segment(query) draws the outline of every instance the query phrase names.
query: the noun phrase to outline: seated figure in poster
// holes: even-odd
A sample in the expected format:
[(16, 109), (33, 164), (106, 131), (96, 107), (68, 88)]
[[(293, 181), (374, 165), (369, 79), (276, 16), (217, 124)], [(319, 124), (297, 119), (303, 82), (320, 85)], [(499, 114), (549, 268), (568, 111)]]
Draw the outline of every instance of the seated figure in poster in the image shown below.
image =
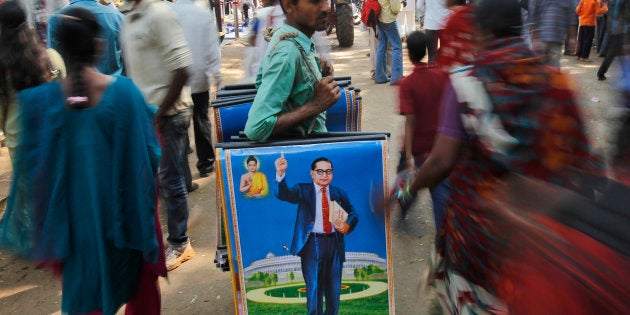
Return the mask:
[[(346, 193), (342, 189), (330, 185), (333, 178), (333, 164), (328, 158), (322, 157), (316, 159), (312, 162), (310, 174), (314, 182), (306, 183), (300, 183), (290, 188), (287, 183), (286, 174), (288, 163), (283, 154), (275, 161), (277, 188), (277, 198), (297, 205), (297, 216), (291, 248), (291, 254), (299, 256), (301, 260), (301, 267), (306, 286), (308, 314), (338, 314), (343, 263), (345, 259), (345, 250), (344, 235), (349, 234), (355, 227), (358, 222), (358, 218)], [(329, 217), (337, 211), (336, 220)], [(325, 311), (322, 304), (324, 296), (326, 303)]]
[(258, 161), (256, 157), (250, 155), (246, 160), (246, 168), (249, 171), (241, 176), (240, 185), (240, 191), (243, 195), (247, 197), (258, 198), (266, 197), (269, 192), (268, 182), (266, 177), (264, 173), (258, 171)]

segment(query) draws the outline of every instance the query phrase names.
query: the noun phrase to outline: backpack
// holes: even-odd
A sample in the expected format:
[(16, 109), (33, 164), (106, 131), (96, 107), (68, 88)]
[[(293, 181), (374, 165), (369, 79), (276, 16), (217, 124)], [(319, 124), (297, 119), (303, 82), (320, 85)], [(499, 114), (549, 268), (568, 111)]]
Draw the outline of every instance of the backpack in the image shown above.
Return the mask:
[(378, 18), (381, 12), (382, 8), (380, 4), (377, 0), (365, 0), (362, 10), (361, 15), (361, 21), (368, 27), (376, 27), (378, 20)]

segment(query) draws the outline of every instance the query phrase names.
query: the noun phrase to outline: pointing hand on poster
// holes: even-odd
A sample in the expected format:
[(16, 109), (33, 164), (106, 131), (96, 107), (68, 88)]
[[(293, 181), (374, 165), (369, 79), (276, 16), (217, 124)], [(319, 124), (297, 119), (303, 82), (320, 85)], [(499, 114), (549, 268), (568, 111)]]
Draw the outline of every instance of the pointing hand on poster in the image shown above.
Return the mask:
[(284, 176), (285, 173), (288, 166), (288, 162), (287, 161), (284, 157), (284, 153), (282, 151), (281, 154), (279, 158), (275, 160), (275, 166), (277, 173), (278, 176)]

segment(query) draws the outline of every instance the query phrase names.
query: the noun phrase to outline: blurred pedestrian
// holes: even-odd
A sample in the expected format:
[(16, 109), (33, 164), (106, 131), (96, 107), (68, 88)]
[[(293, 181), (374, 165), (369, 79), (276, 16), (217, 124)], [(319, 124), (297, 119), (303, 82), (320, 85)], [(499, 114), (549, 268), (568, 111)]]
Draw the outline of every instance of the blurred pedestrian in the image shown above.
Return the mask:
[[(570, 17), (569, 29), (566, 37), (564, 43), (564, 50), (563, 55), (571, 56), (575, 56), (577, 52), (578, 48), (578, 43), (577, 38), (579, 23), (579, 16), (573, 11)], [(570, 0), (572, 7), (577, 7), (579, 0)]]
[(327, 17), (331, 10), (329, 4), (323, 0), (316, 1), (306, 0), (281, 0), (281, 6), (286, 16), (286, 21), (273, 35), (257, 76), (256, 84), (258, 91), (251, 107), (244, 131), (248, 138), (257, 141), (265, 141), (274, 136), (291, 134), (298, 135), (326, 132), (326, 110), (340, 98), (340, 88), (334, 80), (334, 70), (328, 62), (319, 62), (312, 37), (315, 32), (325, 30)]
[(401, 9), (397, 17), (397, 22), (399, 29), (399, 34), (401, 38), (404, 42), (411, 32), (415, 31), (416, 28), (415, 23), (415, 14), (416, 0), (401, 0)]
[(48, 42), (47, 40), (48, 47), (59, 50), (59, 40), (55, 37), (58, 19), (67, 10), (74, 7), (79, 7), (87, 9), (95, 15), (102, 30), (98, 37), (102, 39), (102, 46), (97, 53), (99, 56), (97, 60), (97, 68), (102, 74), (119, 75), (124, 75), (123, 55), (119, 35), (121, 27), (124, 17), (117, 9), (102, 5), (96, 0), (72, 0), (69, 5), (52, 15), (48, 22), (47, 34)]
[(249, 25), (250, 20), (249, 13), (250, 8), (254, 9), (252, 2), (252, 0), (241, 0), (241, 5), (243, 17), (244, 22), (242, 26), (244, 27), (248, 27)]
[(607, 46), (605, 50), (605, 57), (600, 66), (597, 72), (597, 76), (600, 81), (606, 80), (606, 74), (615, 57), (623, 53), (623, 44), (630, 21), (630, 6), (627, 0), (611, 0), (611, 10), (608, 17), (610, 24), (608, 35)]
[[(596, 17), (596, 29), (595, 38), (594, 38), (597, 54), (600, 58), (604, 56), (607, 44), (608, 34), (608, 28), (609, 24), (608, 19), (608, 12), (604, 13)], [(609, 0), (600, 0), (600, 6), (609, 6)]]
[(558, 68), (560, 67), (560, 58), (562, 54), (562, 47), (564, 43), (565, 37), (569, 37), (569, 46), (573, 46), (576, 35), (571, 27), (572, 15), (574, 15), (574, 8), (571, 2), (566, 0), (529, 0), (529, 4), (528, 15), (530, 27), (532, 31), (533, 50), (538, 54), (543, 56), (548, 65)]
[(191, 114), (190, 105), (180, 99), (182, 89), (189, 77), (188, 69), (193, 62), (184, 34), (172, 8), (160, 0), (133, 0), (131, 11), (127, 13), (125, 23), (121, 33), (125, 63), (127, 73), (139, 87), (148, 103), (159, 107), (155, 116), (155, 124), (161, 139), (162, 154), (159, 170), (160, 193), (167, 208), (168, 244), (166, 255), (168, 271), (173, 270), (195, 255), (187, 233), (189, 216), (188, 191), (199, 187), (195, 182), (193, 187), (186, 187), (191, 178), (187, 160), (188, 140), (188, 132)]
[(442, 101), (438, 133), (428, 158), (419, 169), (412, 184), (397, 196), (404, 202), (421, 188), (433, 187), (450, 175), (452, 189), (446, 212), (446, 217), (437, 246), (438, 254), (433, 262), (432, 278), (447, 312), (451, 313), (492, 311), (498, 313), (508, 312), (499, 292), (501, 270), (510, 266), (503, 263), (502, 252), (509, 243), (509, 238), (502, 229), (503, 218), (488, 211), (488, 205), (505, 176), (516, 174), (558, 184), (571, 185), (569, 170), (585, 168), (591, 156), (583, 125), (572, 93), (568, 88), (567, 78), (559, 72), (552, 71), (536, 57), (521, 37), (522, 28), (520, 6), (517, 0), (483, 0), (475, 3), (475, 17), (480, 29), (480, 51), (468, 69), (464, 68), (450, 76), (452, 84), (447, 85)]
[(246, 48), (245, 53), (246, 54), (244, 64), (245, 69), (244, 78), (247, 81), (254, 81), (258, 72), (261, 61), (265, 54), (273, 31), (281, 26), (285, 19), (284, 14), (278, 0), (263, 0), (263, 8), (259, 9), (256, 16), (253, 21), (249, 36), (249, 47)]
[(215, 158), (211, 135), (212, 131), (208, 113), (210, 94), (210, 73), (214, 79), (216, 89), (218, 89), (221, 79), (220, 69), (221, 65), (221, 55), (218, 35), (212, 14), (207, 7), (202, 7), (196, 4), (194, 0), (177, 0), (173, 6), (189, 46), (192, 55), (193, 63), (189, 70), (191, 74), (187, 83), (190, 88), (193, 105), (193, 124), (197, 161), (196, 165), (200, 177), (208, 177), (214, 170)]
[(56, 50), (45, 51), (45, 47), (34, 30), (27, 23), (26, 12), (18, 0), (11, 0), (0, 3), (0, 128), (6, 136), (6, 145), (9, 150), (10, 157), (13, 158), (15, 148), (17, 144), (17, 137), (19, 133), (19, 111), (17, 107), (17, 98), (16, 93), (24, 89), (35, 86), (65, 75), (65, 66)]
[(428, 38), (428, 47), (429, 51), (428, 58), (429, 62), (435, 62), (436, 60), (438, 48), (438, 43), (441, 42), (442, 32), (449, 15), (451, 13), (447, 7), (447, 1), (443, 0), (417, 0), (419, 4), (421, 15), (424, 15), (424, 24), (425, 32)]
[(575, 10), (579, 17), (578, 45), (579, 49), (577, 52), (578, 61), (587, 62), (593, 62), (589, 57), (592, 46), (595, 33), (596, 17), (608, 11), (608, 7), (601, 5), (599, 0), (581, 0)]
[[(401, 8), (401, 4), (399, 0), (379, 0), (382, 9), (378, 19), (377, 30), (379, 31), (377, 36), (378, 40), (376, 56), (375, 83), (380, 84), (390, 82), (392, 85), (397, 83), (402, 77), (402, 44), (396, 20)], [(386, 71), (387, 65), (387, 49), (389, 44), (392, 48), (391, 69), (391, 77), (388, 78)]]
[(451, 13), (445, 24), (440, 41), (440, 47), (436, 57), (436, 61), (441, 69), (448, 72), (462, 66), (469, 64), (472, 60), (474, 55), (477, 51), (477, 39), (479, 35), (473, 13), (474, 8), (473, 4), (466, 4), (466, 0), (447, 0), (447, 5)]
[(18, 93), (21, 129), (15, 154), (14, 178), (1, 233), (3, 244), (40, 264), (58, 266), (62, 279), (61, 312), (69, 314), (83, 314), (92, 313), (115, 314), (122, 305), (128, 302), (127, 314), (158, 314), (160, 310), (160, 294), (156, 276), (166, 274), (161, 246), (161, 232), (157, 223), (155, 178), (159, 148), (151, 121), (151, 112), (138, 88), (127, 77), (103, 75), (95, 67), (99, 41), (100, 27), (95, 16), (84, 8), (69, 8), (57, 21), (55, 32), (61, 54), (68, 66), (68, 78), (23, 90)]
[[(407, 46), (409, 59), (414, 66), (413, 72), (401, 80), (399, 92), (399, 113), (405, 116), (405, 122), (403, 146), (400, 156), (398, 172), (407, 170), (413, 174), (417, 167), (421, 166), (428, 156), (434, 143), (439, 117), (439, 106), (448, 77), (447, 73), (438, 68), (436, 64), (429, 64), (420, 61), (427, 55), (427, 37), (422, 31), (414, 31), (407, 37)], [(436, 232), (440, 231), (444, 218), (444, 210), (449, 194), (449, 183), (447, 179), (430, 189)], [(406, 214), (407, 207), (401, 206), (403, 219)]]

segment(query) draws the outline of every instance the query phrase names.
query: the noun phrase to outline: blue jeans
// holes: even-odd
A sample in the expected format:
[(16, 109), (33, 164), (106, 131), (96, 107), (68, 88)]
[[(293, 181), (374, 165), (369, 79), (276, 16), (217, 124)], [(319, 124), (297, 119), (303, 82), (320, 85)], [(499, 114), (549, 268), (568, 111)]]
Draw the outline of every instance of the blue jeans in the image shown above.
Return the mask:
[(189, 214), (189, 209), (187, 200), (188, 194), (185, 176), (187, 163), (188, 135), (191, 113), (189, 109), (183, 110), (174, 115), (167, 117), (165, 124), (161, 130), (162, 142), (162, 154), (158, 173), (160, 184), (160, 193), (166, 205), (167, 210), (168, 242), (172, 245), (181, 245), (188, 242), (187, 225)]
[(386, 64), (387, 60), (386, 56), (388, 43), (390, 43), (392, 47), (391, 83), (395, 83), (402, 78), (402, 44), (396, 21), (389, 23), (378, 23), (378, 43), (376, 57), (375, 82), (378, 83), (382, 83), (387, 82)]

